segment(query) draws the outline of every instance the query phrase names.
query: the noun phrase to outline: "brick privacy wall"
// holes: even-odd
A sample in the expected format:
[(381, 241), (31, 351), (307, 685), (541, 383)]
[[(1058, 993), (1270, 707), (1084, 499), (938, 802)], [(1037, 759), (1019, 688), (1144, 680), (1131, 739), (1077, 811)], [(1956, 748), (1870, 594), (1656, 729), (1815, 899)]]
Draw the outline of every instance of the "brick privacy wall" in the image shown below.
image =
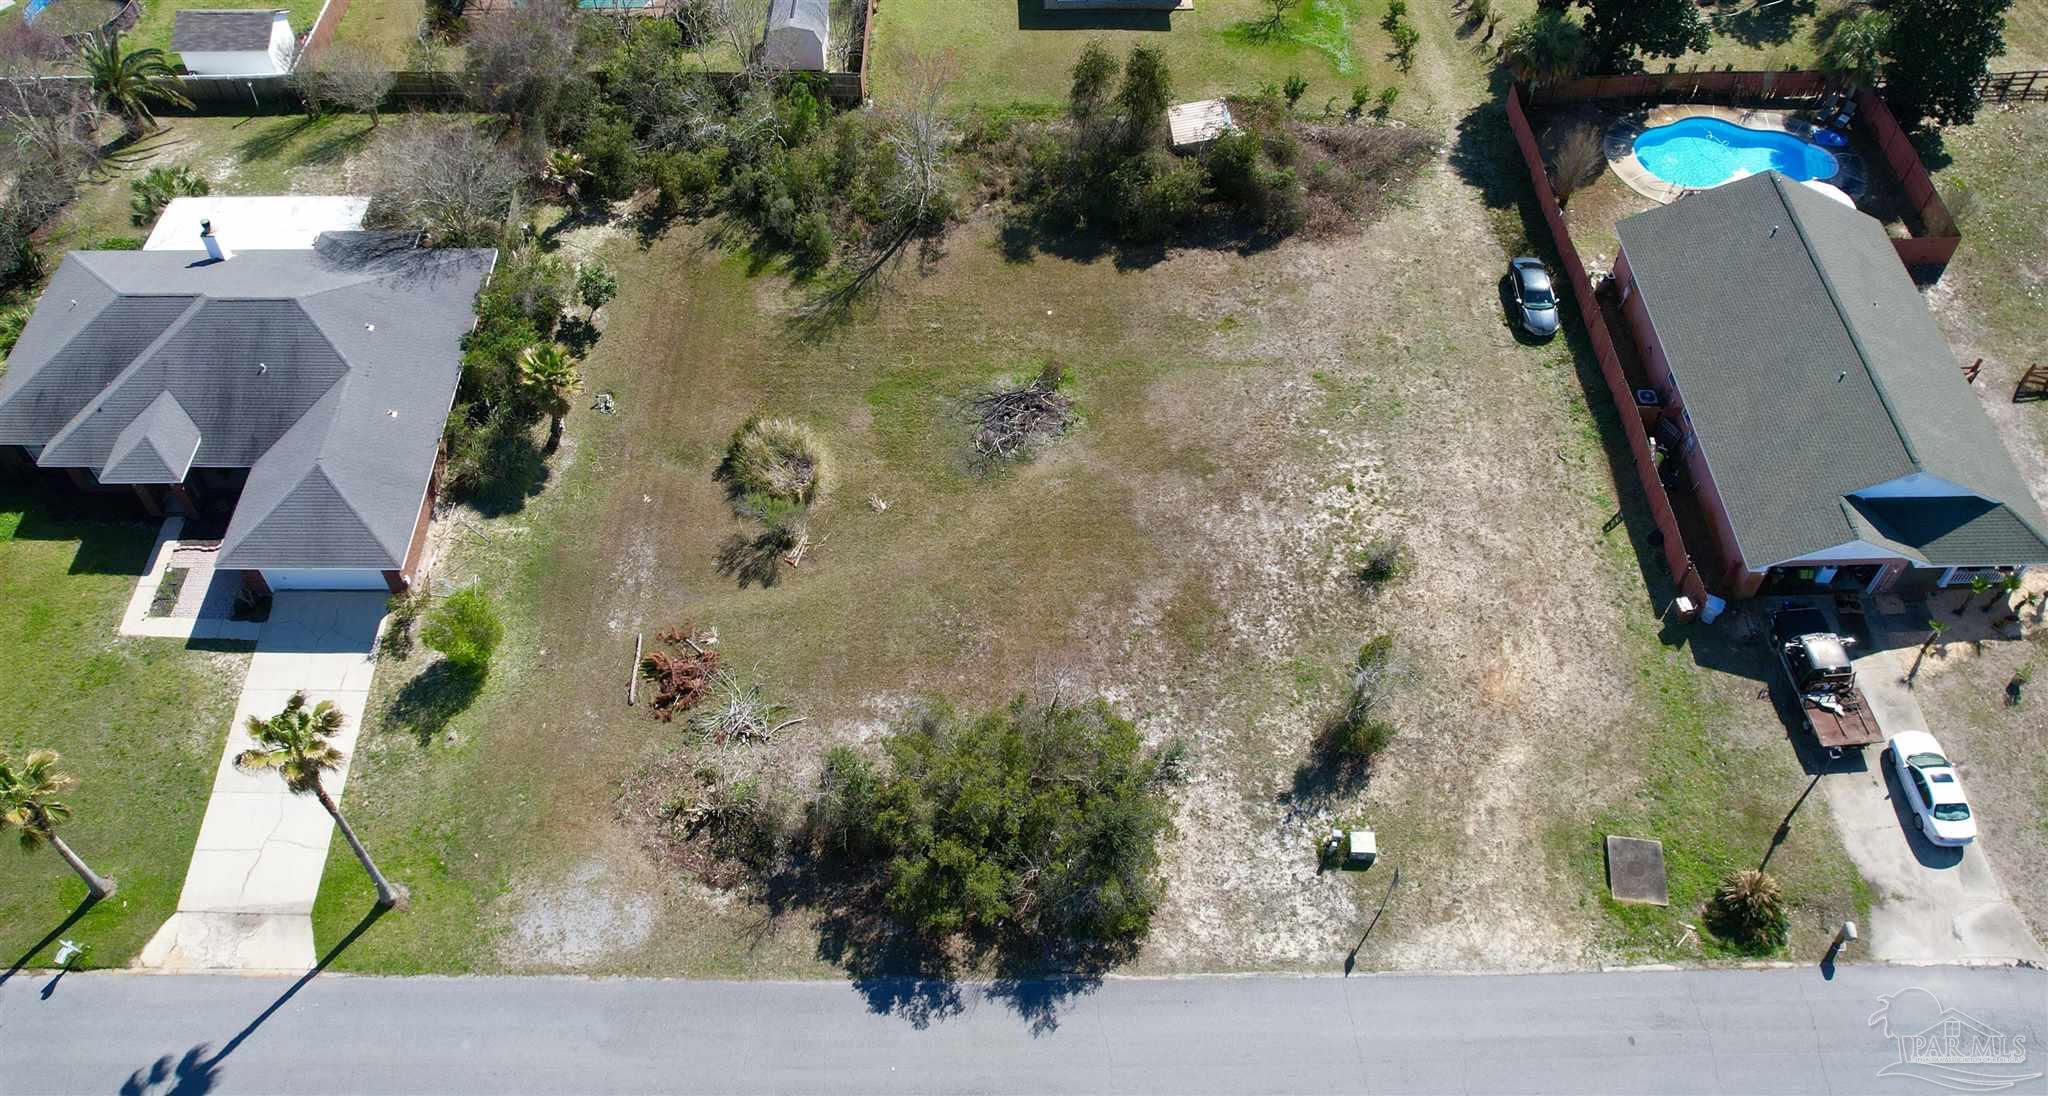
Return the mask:
[(1685, 542), (1659, 477), (1641, 415), (1631, 412), (1635, 402), (1613, 344), (1613, 339), (1584, 266), (1571, 239), (1549, 180), (1541, 152), (1526, 118), (1519, 87), (1510, 86), (1506, 106), (1507, 117), (1541, 210), (1568, 278), (1588, 336), (1617, 410), (1654, 523), (1664, 539), (1660, 550), (1679, 591), (1697, 606), (1704, 605), (1707, 589), (1685, 548)]

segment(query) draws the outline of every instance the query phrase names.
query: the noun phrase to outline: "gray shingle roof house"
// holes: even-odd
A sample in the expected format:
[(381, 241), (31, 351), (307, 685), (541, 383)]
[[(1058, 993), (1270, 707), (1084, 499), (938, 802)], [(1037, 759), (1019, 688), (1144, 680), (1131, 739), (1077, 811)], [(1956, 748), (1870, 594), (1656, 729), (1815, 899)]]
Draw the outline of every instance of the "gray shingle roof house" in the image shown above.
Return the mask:
[(1978, 569), (2048, 563), (2048, 521), (1962, 373), (1879, 221), (1774, 172), (1746, 178), (1625, 219), (1618, 227), (1622, 251), (1615, 272), (1649, 374), (1669, 418), (1675, 412), (1695, 488), (1739, 568), (1738, 592), (1754, 592), (1772, 572), (1843, 575), (1868, 590), (1890, 589), (1906, 579), (1941, 583)]
[(211, 75), (264, 75), (289, 71), (296, 40), (286, 9), (179, 9), (175, 15), (171, 46), (192, 73)]
[(473, 301), (496, 259), (493, 250), (423, 250), (375, 233), (325, 235), (313, 250), (240, 251), (221, 261), (188, 251), (72, 252), (51, 279), (0, 380), (0, 445), (22, 445), (43, 468), (90, 470), (99, 483), (180, 490), (197, 468), (248, 470), (220, 547), (220, 567), (286, 574), (290, 585), (363, 585), (409, 573), (446, 421), (460, 375), (460, 341), (474, 324)]

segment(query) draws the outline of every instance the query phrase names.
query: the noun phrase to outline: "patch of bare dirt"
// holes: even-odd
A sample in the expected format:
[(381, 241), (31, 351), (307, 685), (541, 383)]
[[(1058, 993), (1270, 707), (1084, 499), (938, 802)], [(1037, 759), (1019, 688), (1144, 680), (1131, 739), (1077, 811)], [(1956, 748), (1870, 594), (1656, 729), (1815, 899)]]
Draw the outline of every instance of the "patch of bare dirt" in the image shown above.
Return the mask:
[(587, 969), (630, 954), (647, 940), (657, 920), (659, 885), (644, 862), (628, 850), (604, 847), (556, 877), (521, 881), (499, 902), (500, 914), (508, 920), (508, 930), (498, 935), (498, 961), (512, 969)]

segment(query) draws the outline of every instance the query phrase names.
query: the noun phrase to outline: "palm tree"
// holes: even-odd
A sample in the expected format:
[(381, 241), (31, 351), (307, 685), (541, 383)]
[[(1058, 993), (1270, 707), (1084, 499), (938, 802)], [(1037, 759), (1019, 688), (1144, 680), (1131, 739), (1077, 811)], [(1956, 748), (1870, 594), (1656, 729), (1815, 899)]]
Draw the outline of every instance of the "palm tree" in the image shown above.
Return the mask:
[(123, 53), (118, 29), (93, 33), (81, 46), (74, 64), (88, 77), (95, 95), (110, 109), (122, 117), (130, 137), (139, 136), (156, 121), (148, 105), (153, 100), (187, 108), (193, 106), (172, 81), (176, 75), (162, 49), (154, 47)]
[(1959, 617), (1965, 612), (1972, 598), (1977, 594), (1984, 593), (1991, 589), (1993, 584), (1990, 579), (1980, 574), (1972, 577), (1969, 588), (1969, 592), (1964, 594), (1955, 611), (1955, 615)]
[(544, 182), (557, 188), (573, 203), (578, 199), (580, 181), (590, 175), (585, 165), (585, 158), (581, 153), (568, 149), (549, 150), (543, 171)]
[(1920, 653), (1924, 655), (1939, 639), (1949, 626), (1945, 623), (1931, 617), (1928, 621), (1930, 632), (1921, 649)]
[(293, 694), (283, 711), (267, 720), (251, 715), (246, 729), (258, 745), (235, 756), (234, 763), (241, 770), (277, 769), (292, 793), (314, 795), (333, 820), (376, 887), (379, 906), (404, 908), (408, 898), (407, 890), (386, 880), (322, 784), (322, 774), (337, 769), (346, 756), (327, 740), (340, 731), (344, 716), (330, 701), (323, 700), (309, 710), (304, 692)]
[(0, 826), (17, 829), (23, 850), (31, 853), (47, 842), (84, 881), (93, 900), (104, 899), (117, 891), (116, 881), (98, 876), (54, 831), (72, 815), (71, 807), (55, 797), (77, 784), (76, 779), (55, 769), (59, 756), (54, 750), (32, 750), (19, 765), (0, 757)]
[(1502, 59), (1518, 79), (1540, 82), (1567, 77), (1575, 72), (1584, 49), (1583, 32), (1578, 24), (1560, 12), (1538, 11), (1515, 26), (1502, 41)]
[(581, 381), (575, 361), (556, 343), (526, 347), (519, 356), (519, 375), (521, 385), (536, 406), (550, 417), (550, 433), (546, 448), (550, 452), (558, 447), (563, 427), (563, 419), (570, 410), (570, 397), (581, 389)]
[(2009, 600), (2010, 596), (2021, 588), (2022, 580), (2017, 574), (2007, 574), (2001, 579), (1988, 585), (1994, 591), (1980, 611), (1987, 613), (1991, 612), (1994, 606)]
[(1829, 31), (1821, 47), (1818, 68), (1833, 81), (1850, 89), (1874, 87), (1882, 76), (1889, 45), (1890, 16), (1882, 11), (1867, 11), (1857, 15), (1844, 17)]

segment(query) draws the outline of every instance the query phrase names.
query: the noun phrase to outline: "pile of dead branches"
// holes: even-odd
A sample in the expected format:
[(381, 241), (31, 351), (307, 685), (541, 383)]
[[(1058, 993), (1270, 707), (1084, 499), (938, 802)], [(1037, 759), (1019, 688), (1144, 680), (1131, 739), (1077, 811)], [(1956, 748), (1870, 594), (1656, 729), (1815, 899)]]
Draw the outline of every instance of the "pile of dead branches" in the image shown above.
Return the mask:
[(643, 659), (640, 670), (643, 677), (654, 684), (657, 692), (651, 706), (656, 718), (664, 722), (671, 722), (678, 713), (695, 705), (710, 692), (714, 678), (718, 673), (718, 653), (709, 647), (709, 636), (687, 626), (682, 628), (669, 628), (657, 633), (655, 638), (669, 649), (649, 652)]
[(1047, 363), (1036, 378), (1020, 387), (996, 389), (970, 400), (970, 407), (978, 426), (973, 445), (978, 456), (991, 463), (1029, 458), (1037, 449), (1064, 434), (1073, 422), (1073, 399), (1058, 389), (1065, 372), (1059, 364)]

